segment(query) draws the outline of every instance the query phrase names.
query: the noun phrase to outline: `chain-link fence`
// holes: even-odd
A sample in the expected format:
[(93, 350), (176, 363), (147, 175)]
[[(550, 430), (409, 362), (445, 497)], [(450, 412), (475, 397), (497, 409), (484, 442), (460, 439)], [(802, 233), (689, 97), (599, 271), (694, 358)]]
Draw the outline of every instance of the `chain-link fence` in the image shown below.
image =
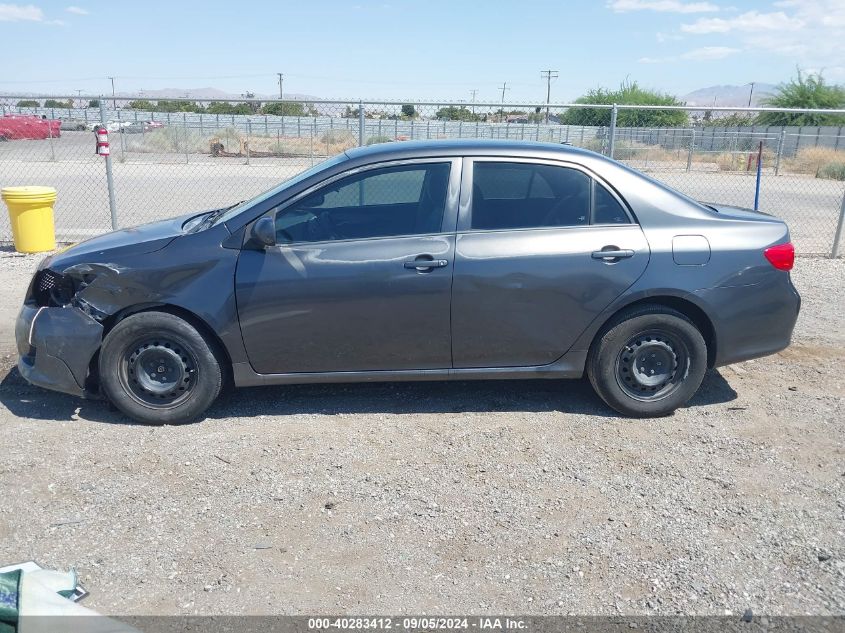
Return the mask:
[[(100, 108), (73, 107), (74, 99), (12, 96), (0, 100), (0, 185), (48, 185), (57, 188), (56, 227), (58, 241), (74, 241), (113, 229), (104, 158), (95, 155), (94, 127), (102, 123), (110, 130), (114, 206), (118, 227), (130, 226), (187, 212), (223, 206), (254, 196), (320, 161), (355, 146), (392, 141), (462, 138), (488, 138), (563, 143), (601, 152), (642, 171), (699, 200), (752, 208), (757, 197), (759, 209), (787, 220), (799, 253), (831, 255), (841, 224), (845, 198), (845, 127), (775, 127), (719, 125), (720, 120), (750, 122), (754, 110), (741, 109), (663, 108), (556, 105), (322, 101), (310, 102), (283, 101), (243, 102), (169, 100), (153, 103), (137, 99), (107, 98)], [(38, 139), (19, 138), (7, 121), (22, 117), (61, 119), (61, 132)], [(6, 214), (0, 215), (0, 242), (12, 239)], [(757, 173), (760, 160), (759, 195)]]

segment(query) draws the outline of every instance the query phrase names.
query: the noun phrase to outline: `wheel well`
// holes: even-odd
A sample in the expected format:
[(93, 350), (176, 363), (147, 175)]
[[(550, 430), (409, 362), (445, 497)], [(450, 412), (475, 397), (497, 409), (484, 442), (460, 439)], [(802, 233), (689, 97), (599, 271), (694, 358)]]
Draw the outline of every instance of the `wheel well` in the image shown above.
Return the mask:
[[(225, 384), (233, 385), (232, 362), (227, 349), (218, 335), (204, 320), (188, 310), (168, 304), (141, 304), (126, 308), (108, 317), (103, 323), (103, 340), (118, 322), (131, 315), (146, 312), (161, 312), (168, 313), (183, 319), (197, 329), (212, 346), (220, 358)], [(99, 348), (92, 358), (89, 367), (89, 382), (92, 386), (98, 382), (98, 376)]]
[[(641, 299), (626, 305), (613, 314), (605, 323), (609, 323), (616, 315), (633, 307), (645, 305), (657, 305), (673, 309), (690, 319), (701, 333), (707, 347), (707, 363), (709, 368), (713, 367), (715, 363), (717, 343), (714, 327), (710, 319), (704, 311), (692, 302), (678, 297), (668, 296), (656, 296)], [(601, 335), (602, 330), (598, 331), (596, 338)]]

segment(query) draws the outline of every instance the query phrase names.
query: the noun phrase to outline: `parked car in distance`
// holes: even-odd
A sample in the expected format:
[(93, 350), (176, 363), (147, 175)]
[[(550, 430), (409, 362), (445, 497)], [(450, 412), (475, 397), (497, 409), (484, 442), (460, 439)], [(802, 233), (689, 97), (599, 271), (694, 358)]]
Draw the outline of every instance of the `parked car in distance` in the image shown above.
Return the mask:
[(663, 416), (684, 405), (699, 388), (706, 369), (774, 353), (788, 346), (801, 301), (789, 278), (794, 256), (786, 224), (774, 217), (740, 208), (701, 204), (636, 171), (594, 152), (559, 145), (500, 141), (411, 142), (379, 144), (347, 151), (246, 202), (97, 237), (46, 258), (35, 273), (16, 325), (20, 372), (30, 383), (76, 395), (104, 396), (129, 417), (149, 423), (175, 423), (200, 418), (227, 383), (243, 386), (328, 382), (588, 377), (599, 396), (612, 408), (628, 416)]
[(120, 129), (121, 132), (129, 134), (144, 133), (163, 127), (162, 123), (150, 121), (136, 121), (138, 122), (133, 122), (125, 126)]
[(125, 128), (133, 124), (133, 121), (127, 121), (111, 120), (106, 122), (106, 128), (108, 132), (121, 132)]
[(61, 119), (61, 130), (67, 132), (84, 132), (82, 131), (92, 132), (96, 126), (101, 122), (97, 121), (86, 121), (83, 119)]

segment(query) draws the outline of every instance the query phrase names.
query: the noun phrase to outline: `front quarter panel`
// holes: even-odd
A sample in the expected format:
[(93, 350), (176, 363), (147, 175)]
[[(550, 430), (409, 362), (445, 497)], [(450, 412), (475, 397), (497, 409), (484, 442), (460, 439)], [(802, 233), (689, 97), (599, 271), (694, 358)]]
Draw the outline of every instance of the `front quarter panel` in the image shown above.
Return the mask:
[[(118, 251), (96, 254), (81, 263), (78, 257), (63, 259), (60, 255), (45, 263), (50, 270), (74, 278), (82, 286), (67, 306), (43, 308), (36, 320), (36, 332), (45, 314), (66, 310), (76, 310), (100, 324), (105, 333), (122, 317), (142, 310), (170, 306), (194, 315), (219, 337), (233, 362), (246, 360), (239, 329), (234, 291), (234, 275), (239, 251), (221, 247), (221, 242), (229, 235), (225, 227), (220, 225), (198, 233), (181, 235), (162, 249), (152, 253), (131, 253), (123, 255)], [(88, 362), (73, 357), (74, 367), (70, 368), (75, 377), (87, 370)]]

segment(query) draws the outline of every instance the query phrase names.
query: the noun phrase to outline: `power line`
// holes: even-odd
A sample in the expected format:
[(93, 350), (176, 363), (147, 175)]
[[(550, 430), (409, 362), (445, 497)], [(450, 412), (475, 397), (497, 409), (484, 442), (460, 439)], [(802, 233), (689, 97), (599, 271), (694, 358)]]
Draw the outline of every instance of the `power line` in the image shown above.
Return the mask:
[(559, 75), (558, 70), (546, 70), (541, 72), (541, 77), (545, 77), (547, 82), (546, 114), (545, 119), (545, 123), (548, 124), (549, 120), (550, 87), (552, 79), (557, 79)]

